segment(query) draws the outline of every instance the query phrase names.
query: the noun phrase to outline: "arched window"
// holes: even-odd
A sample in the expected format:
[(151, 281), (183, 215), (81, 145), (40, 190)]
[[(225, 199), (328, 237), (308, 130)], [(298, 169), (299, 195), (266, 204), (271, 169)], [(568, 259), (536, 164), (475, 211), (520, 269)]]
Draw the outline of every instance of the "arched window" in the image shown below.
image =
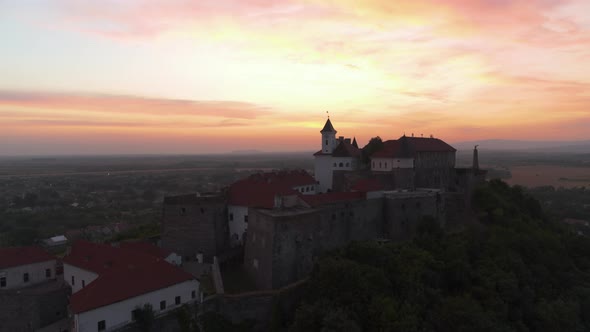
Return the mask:
[(382, 168), (382, 164), (383, 163), (379, 162), (379, 168)]
[(349, 167), (350, 165), (350, 163), (348, 161), (346, 164), (346, 167)]
[(333, 167), (337, 167), (337, 163), (335, 163), (334, 162)]
[(343, 167), (343, 163), (341, 161), (339, 164), (339, 167)]

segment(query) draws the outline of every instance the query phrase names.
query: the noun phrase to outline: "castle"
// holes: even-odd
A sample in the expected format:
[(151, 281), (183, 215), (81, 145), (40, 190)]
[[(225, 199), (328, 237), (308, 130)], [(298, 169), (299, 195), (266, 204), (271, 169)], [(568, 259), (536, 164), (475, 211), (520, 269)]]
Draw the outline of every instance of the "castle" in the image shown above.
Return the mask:
[(411, 238), (423, 217), (431, 217), (447, 229), (460, 226), (470, 220), (470, 198), (474, 187), (485, 180), (485, 171), (479, 169), (476, 148), (474, 152), (474, 165), (469, 168), (455, 168), (455, 148), (435, 137), (402, 137), (359, 148), (355, 138), (336, 137), (337, 132), (328, 118), (321, 132), (321, 149), (314, 154), (314, 176), (302, 170), (256, 174), (232, 184), (225, 192), (206, 195), (195, 194), (165, 198), (162, 221), (162, 246), (189, 258), (201, 253), (208, 259), (243, 247), (243, 265), (258, 289), (276, 289), (305, 278), (312, 269), (314, 258), (326, 251), (341, 247), (355, 240), (372, 240), (397, 241)]

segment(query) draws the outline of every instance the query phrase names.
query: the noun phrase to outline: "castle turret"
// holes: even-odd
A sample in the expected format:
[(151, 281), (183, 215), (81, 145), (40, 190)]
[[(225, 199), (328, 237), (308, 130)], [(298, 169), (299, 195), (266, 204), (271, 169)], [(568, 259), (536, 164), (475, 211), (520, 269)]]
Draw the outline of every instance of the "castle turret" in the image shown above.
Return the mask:
[(323, 128), (320, 132), (322, 135), (322, 150), (321, 150), (323, 154), (331, 154), (337, 146), (336, 135), (337, 131), (334, 128), (329, 118), (328, 118)]
[(473, 153), (473, 164), (472, 166), (474, 170), (479, 170), (478, 150), (477, 149), (478, 145), (475, 145)]

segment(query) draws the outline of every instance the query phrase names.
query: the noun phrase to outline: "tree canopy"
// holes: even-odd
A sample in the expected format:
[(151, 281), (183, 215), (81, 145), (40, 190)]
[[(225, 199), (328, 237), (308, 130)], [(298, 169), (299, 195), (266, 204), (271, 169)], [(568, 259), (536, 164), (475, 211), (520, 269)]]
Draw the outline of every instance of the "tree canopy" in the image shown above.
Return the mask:
[(546, 220), (538, 202), (518, 187), (511, 187), (498, 180), (489, 182), (475, 193), (474, 200), (481, 222), (458, 234), (445, 234), (433, 220), (425, 220), (419, 225), (417, 237), (412, 242), (384, 244), (373, 242), (355, 242), (318, 260), (312, 273), (304, 301), (298, 308), (289, 331), (516, 331), (590, 331), (590, 241)]

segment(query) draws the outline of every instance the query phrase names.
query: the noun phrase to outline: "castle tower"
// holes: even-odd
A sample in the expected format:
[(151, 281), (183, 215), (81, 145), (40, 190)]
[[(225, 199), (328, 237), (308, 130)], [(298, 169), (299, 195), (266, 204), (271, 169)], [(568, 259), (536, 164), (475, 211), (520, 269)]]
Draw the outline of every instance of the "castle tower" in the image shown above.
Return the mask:
[(329, 118), (328, 118), (322, 130), (320, 131), (321, 135), (321, 150), (320, 150), (314, 154), (314, 176), (318, 184), (318, 193), (324, 193), (332, 190), (332, 185), (333, 179), (332, 175), (333, 167), (333, 160), (332, 155), (338, 143), (336, 136), (337, 131), (334, 128)]
[(331, 154), (336, 147), (336, 135), (337, 131), (334, 128), (329, 118), (328, 118), (323, 128), (320, 132), (322, 135), (322, 153), (327, 154)]
[(477, 149), (478, 145), (475, 145), (473, 153), (473, 166), (472, 166), (475, 171), (479, 170), (479, 169), (478, 150)]

